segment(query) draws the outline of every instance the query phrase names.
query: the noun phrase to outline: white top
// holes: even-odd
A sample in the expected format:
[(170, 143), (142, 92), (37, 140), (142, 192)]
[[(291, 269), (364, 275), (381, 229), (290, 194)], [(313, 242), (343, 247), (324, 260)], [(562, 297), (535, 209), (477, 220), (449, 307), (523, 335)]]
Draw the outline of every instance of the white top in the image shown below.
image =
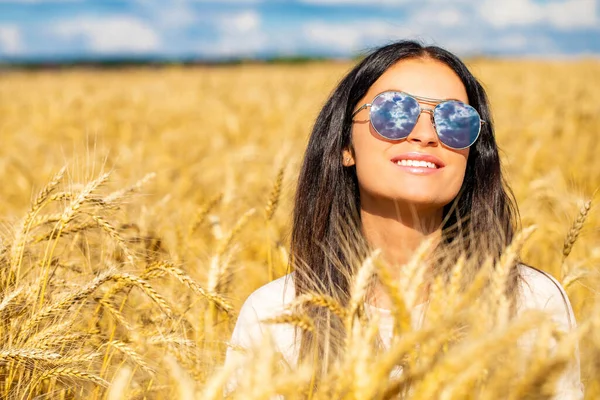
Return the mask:
[[(294, 339), (295, 328), (288, 324), (264, 324), (261, 320), (280, 315), (288, 304), (296, 297), (292, 273), (264, 285), (253, 292), (242, 305), (230, 342), (233, 346), (227, 349), (225, 366), (241, 355), (235, 348), (240, 347), (248, 348), (261, 343), (264, 333), (268, 331), (275, 342), (277, 348), (291, 365), (295, 365), (298, 357), (298, 347)], [(531, 308), (547, 311), (559, 328), (566, 332), (573, 330), (577, 326), (571, 305), (563, 288), (552, 276), (521, 264), (518, 267), (522, 278), (520, 302), (517, 307), (518, 313)], [(553, 399), (583, 399), (583, 386), (580, 380), (579, 352), (576, 348), (573, 361), (557, 382), (557, 394)], [(380, 334), (384, 345), (389, 348), (393, 326), (393, 318), (388, 310), (367, 305), (369, 311), (380, 313)], [(426, 302), (414, 307), (411, 311), (413, 329), (417, 329), (422, 325), (423, 310)], [(229, 381), (228, 391), (235, 387), (235, 382)], [(525, 340), (535, 341), (535, 337), (530, 337)]]

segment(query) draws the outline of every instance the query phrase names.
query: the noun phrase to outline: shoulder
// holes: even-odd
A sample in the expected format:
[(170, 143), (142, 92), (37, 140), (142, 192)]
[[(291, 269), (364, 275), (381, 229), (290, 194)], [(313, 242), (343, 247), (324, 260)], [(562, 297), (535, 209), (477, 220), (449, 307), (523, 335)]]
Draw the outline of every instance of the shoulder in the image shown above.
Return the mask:
[(239, 312), (234, 333), (252, 328), (257, 332), (262, 332), (263, 327), (260, 321), (269, 318), (274, 317), (285, 311), (285, 306), (293, 300), (295, 296), (295, 292), (293, 278), (293, 272), (272, 281), (260, 287), (252, 292), (243, 303)]
[[(293, 329), (285, 324), (262, 324), (262, 320), (281, 314), (285, 310), (285, 305), (294, 299), (294, 285), (291, 273), (268, 283), (253, 291), (246, 299), (242, 305), (229, 341), (229, 347), (226, 352), (225, 364), (230, 365), (240, 361), (246, 357), (246, 352), (239, 352), (240, 348), (249, 349), (260, 347), (263, 342), (266, 332), (273, 339), (277, 349), (282, 352), (288, 362), (293, 362), (295, 354)], [(226, 392), (233, 390), (237, 384), (239, 376), (235, 375), (227, 384)]]
[(258, 288), (249, 295), (244, 304), (251, 305), (260, 318), (271, 316), (269, 315), (281, 312), (287, 304), (291, 302), (295, 296), (295, 291), (293, 279), (293, 272), (272, 281)]
[(565, 329), (569, 330), (575, 327), (575, 319), (572, 308), (567, 293), (561, 284), (552, 275), (537, 268), (524, 264), (518, 264), (520, 278), (520, 309), (530, 309), (532, 308), (544, 310), (550, 313), (555, 320)]
[[(567, 332), (576, 328), (576, 322), (572, 307), (566, 292), (562, 285), (550, 274), (528, 265), (519, 264), (520, 286), (520, 299), (518, 309), (521, 311), (532, 308), (542, 310), (548, 313), (559, 329)], [(556, 390), (556, 398), (583, 399), (584, 395), (583, 388), (580, 377), (580, 364), (579, 347), (576, 343), (572, 359), (558, 380)], [(533, 336), (529, 336), (524, 343), (531, 348), (536, 341), (535, 331), (532, 331)], [(553, 338), (551, 342), (556, 347), (556, 342)]]
[[(286, 305), (295, 299), (295, 292), (293, 278), (293, 272), (268, 283), (260, 287), (250, 294), (241, 307), (230, 341), (231, 344), (248, 348), (261, 343), (265, 334), (268, 332), (278, 348), (289, 362), (293, 362), (296, 356), (294, 329), (292, 325), (286, 324), (264, 324), (263, 320), (280, 315), (286, 311)], [(227, 358), (231, 357), (233, 350), (229, 348)]]

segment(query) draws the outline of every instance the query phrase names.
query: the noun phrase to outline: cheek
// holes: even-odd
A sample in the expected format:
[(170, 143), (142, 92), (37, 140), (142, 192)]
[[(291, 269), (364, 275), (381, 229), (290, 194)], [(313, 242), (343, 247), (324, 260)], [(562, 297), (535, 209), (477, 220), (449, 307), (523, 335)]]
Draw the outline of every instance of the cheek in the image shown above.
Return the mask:
[(386, 143), (380, 140), (373, 138), (370, 133), (358, 128), (353, 133), (352, 143), (354, 148), (355, 162), (357, 174), (359, 181), (363, 183), (376, 182), (378, 175), (384, 166), (385, 157)]
[(446, 192), (448, 197), (452, 200), (455, 198), (463, 184), (465, 176), (468, 157), (468, 149), (459, 151), (463, 154), (453, 154), (449, 161), (452, 169), (446, 172), (452, 172), (446, 175), (447, 188)]

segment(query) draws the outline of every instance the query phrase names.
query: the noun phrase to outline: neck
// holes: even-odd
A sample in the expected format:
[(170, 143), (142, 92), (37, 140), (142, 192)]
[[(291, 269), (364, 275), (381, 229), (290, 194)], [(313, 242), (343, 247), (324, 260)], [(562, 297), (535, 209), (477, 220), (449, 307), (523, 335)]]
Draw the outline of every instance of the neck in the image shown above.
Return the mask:
[(412, 206), (390, 201), (386, 208), (365, 206), (361, 205), (361, 217), (363, 233), (371, 247), (380, 249), (384, 260), (390, 264), (399, 266), (408, 262), (421, 243), (429, 238), (438, 239), (441, 235), (442, 209), (418, 209)]
[[(436, 242), (441, 236), (441, 224), (444, 208), (421, 207), (389, 200), (376, 200), (370, 199), (364, 202), (361, 197), (361, 216), (363, 233), (371, 248), (380, 249), (383, 260), (391, 266), (392, 278), (397, 279), (402, 273), (402, 266), (410, 261), (415, 252), (424, 241), (431, 238)], [(387, 309), (390, 305), (387, 297), (381, 287), (377, 287), (374, 294), (374, 302)], [(425, 289), (420, 300), (424, 301), (428, 298)]]

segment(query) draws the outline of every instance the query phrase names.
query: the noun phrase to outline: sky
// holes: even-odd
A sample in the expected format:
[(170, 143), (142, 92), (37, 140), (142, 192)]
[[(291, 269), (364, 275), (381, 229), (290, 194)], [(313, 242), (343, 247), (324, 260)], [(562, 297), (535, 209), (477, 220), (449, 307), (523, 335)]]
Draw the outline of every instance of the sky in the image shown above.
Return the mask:
[(341, 58), (352, 57), (394, 40), (415, 39), (444, 47), (460, 55), (496, 55), (554, 57), (600, 56), (600, 0), (219, 0), (138, 0), (122, 1), (100, 0), (0, 0), (0, 60), (50, 60), (91, 58), (140, 57), (220, 59), (225, 58), (258, 58), (278, 56), (321, 56)]

